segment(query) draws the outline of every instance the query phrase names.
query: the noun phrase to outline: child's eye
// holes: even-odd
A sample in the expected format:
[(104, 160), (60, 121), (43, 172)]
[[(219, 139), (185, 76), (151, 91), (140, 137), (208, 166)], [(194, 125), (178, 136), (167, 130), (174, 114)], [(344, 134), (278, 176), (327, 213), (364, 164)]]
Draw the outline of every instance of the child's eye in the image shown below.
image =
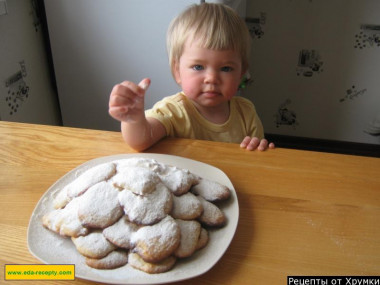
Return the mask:
[(222, 66), (221, 71), (226, 72), (231, 72), (233, 70), (232, 67), (226, 66), (224, 67), (223, 68)]
[(197, 71), (203, 70), (204, 69), (202, 65), (195, 65), (191, 68)]

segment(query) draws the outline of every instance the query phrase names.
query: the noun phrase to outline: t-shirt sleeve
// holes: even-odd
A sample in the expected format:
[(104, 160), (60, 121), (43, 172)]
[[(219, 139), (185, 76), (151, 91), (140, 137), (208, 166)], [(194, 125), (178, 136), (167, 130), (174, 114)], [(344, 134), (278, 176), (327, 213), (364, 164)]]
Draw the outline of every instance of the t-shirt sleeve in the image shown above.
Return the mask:
[(166, 98), (161, 101), (157, 102), (153, 107), (153, 108), (145, 111), (146, 117), (154, 118), (161, 122), (164, 126), (166, 130), (167, 136), (178, 137), (185, 137), (191, 128), (188, 116), (184, 109), (183, 105), (179, 101), (170, 98)]

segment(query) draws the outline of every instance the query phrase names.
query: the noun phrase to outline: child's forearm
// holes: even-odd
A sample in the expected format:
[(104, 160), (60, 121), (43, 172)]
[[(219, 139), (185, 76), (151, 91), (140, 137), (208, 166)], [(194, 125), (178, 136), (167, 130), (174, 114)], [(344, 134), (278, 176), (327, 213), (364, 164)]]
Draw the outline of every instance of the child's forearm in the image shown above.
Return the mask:
[(132, 148), (138, 151), (142, 151), (148, 148), (154, 144), (164, 136), (166, 132), (160, 124), (153, 120), (148, 120), (144, 117), (141, 121), (135, 122), (121, 122), (121, 129), (123, 138), (128, 145)]
[(138, 151), (142, 151), (154, 144), (153, 140), (151, 135), (152, 129), (148, 122), (145, 120), (141, 122), (122, 122), (121, 127), (122, 135), (124, 140), (129, 146)]

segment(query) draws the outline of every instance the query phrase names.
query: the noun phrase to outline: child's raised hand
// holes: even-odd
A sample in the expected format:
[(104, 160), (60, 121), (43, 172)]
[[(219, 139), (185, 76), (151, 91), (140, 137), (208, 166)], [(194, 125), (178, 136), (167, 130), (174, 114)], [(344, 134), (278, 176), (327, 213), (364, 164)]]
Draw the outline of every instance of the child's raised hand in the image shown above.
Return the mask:
[(113, 118), (122, 122), (135, 122), (144, 117), (144, 97), (146, 89), (150, 86), (150, 79), (145, 78), (137, 85), (134, 83), (129, 81), (125, 81), (119, 84), (115, 85), (111, 92), (109, 102), (109, 113)]
[(269, 142), (265, 139), (263, 139), (261, 140), (256, 137), (252, 137), (246, 136), (240, 145), (241, 148), (244, 148), (251, 151), (257, 149), (260, 151), (263, 151), (269, 148), (270, 149), (274, 149), (275, 147), (274, 143), (267, 143)]

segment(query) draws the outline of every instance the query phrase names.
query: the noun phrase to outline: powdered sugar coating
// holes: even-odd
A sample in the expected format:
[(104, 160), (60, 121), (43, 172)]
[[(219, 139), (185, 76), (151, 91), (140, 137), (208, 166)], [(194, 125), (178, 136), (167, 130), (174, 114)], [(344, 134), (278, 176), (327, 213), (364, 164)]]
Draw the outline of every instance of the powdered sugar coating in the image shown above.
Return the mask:
[(203, 211), (203, 207), (201, 203), (197, 198), (196, 196), (189, 192), (179, 196), (177, 196), (173, 195), (173, 207), (171, 212), (171, 216), (176, 219), (189, 220), (195, 219), (200, 216)]
[(202, 197), (201, 196), (197, 196), (197, 197), (202, 204), (203, 208), (203, 212), (201, 216), (198, 219), (202, 224), (213, 227), (219, 227), (223, 226), (226, 222), (226, 218), (223, 212), (214, 204), (206, 200)]
[(82, 200), (80, 196), (67, 204), (65, 208), (61, 209), (57, 209), (43, 216), (43, 225), (47, 228), (63, 236), (72, 236), (76, 237), (78, 236), (85, 235), (90, 231), (85, 227), (83, 226), (78, 217), (78, 208)]
[(170, 256), (164, 259), (159, 262), (154, 263), (150, 263), (143, 260), (138, 254), (131, 252), (128, 257), (130, 265), (135, 268), (151, 274), (161, 273), (165, 272), (169, 270), (175, 265), (176, 259), (174, 256)]
[(58, 193), (53, 202), (54, 208), (56, 209), (60, 209), (66, 206), (66, 205), (73, 199), (69, 197), (67, 193), (69, 188), (67, 186), (60, 191)]
[(229, 198), (231, 194), (229, 188), (215, 181), (212, 181), (208, 179), (203, 178), (201, 179), (200, 179), (198, 184), (192, 187), (191, 191), (195, 194), (201, 196), (208, 201), (214, 202), (215, 201), (225, 200)]
[(128, 216), (129, 220), (138, 224), (148, 225), (153, 224), (159, 221), (165, 217), (171, 211), (172, 207), (172, 196), (169, 190), (162, 183), (158, 183), (155, 189), (152, 193), (145, 195), (137, 195), (129, 190), (124, 190), (119, 193), (119, 200), (120, 204), (124, 207), (124, 213)]
[(79, 204), (78, 209), (78, 215), (79, 219), (84, 226), (94, 228), (104, 228), (112, 224), (118, 220), (123, 214), (123, 210), (119, 203), (118, 198), (118, 190), (114, 188), (111, 184), (103, 181), (94, 185), (87, 190), (81, 197), (82, 203)]
[(180, 241), (180, 229), (177, 223), (172, 217), (168, 215), (158, 223), (151, 226), (145, 226), (139, 229), (132, 237), (132, 242), (135, 246), (134, 251), (140, 255), (145, 261), (150, 262), (158, 262), (171, 255), (174, 251), (179, 245)]
[(160, 177), (163, 183), (176, 195), (181, 195), (189, 191), (193, 184), (194, 185), (198, 183), (198, 177), (192, 173), (188, 170), (175, 167), (172, 167), (168, 166), (165, 171), (165, 172), (160, 174)]
[(54, 203), (56, 208), (62, 208), (72, 199), (81, 195), (90, 187), (94, 185), (99, 182), (107, 180), (115, 174), (116, 170), (116, 164), (112, 163), (104, 163), (96, 166), (89, 169), (83, 173), (73, 181), (67, 185), (61, 190), (63, 192), (58, 194)]
[(88, 258), (86, 258), (86, 264), (91, 267), (93, 268), (100, 269), (112, 269), (117, 268), (124, 265), (128, 262), (128, 253), (125, 251), (115, 250), (110, 253), (106, 256), (100, 259)]
[(199, 222), (193, 220), (191, 221), (187, 221), (179, 219), (176, 220), (176, 221), (180, 228), (181, 234), (181, 241), (179, 246), (174, 253), (175, 257), (183, 258), (188, 257), (192, 255), (196, 249), (198, 242), (201, 230), (201, 226)]
[(108, 240), (117, 246), (123, 248), (127, 249), (132, 248), (132, 244), (131, 242), (132, 236), (138, 229), (140, 227), (133, 223), (129, 222), (126, 216), (123, 216), (119, 221), (103, 230), (103, 234), (107, 239)]
[(154, 159), (138, 157), (133, 157), (131, 158), (115, 160), (114, 162), (117, 166), (117, 173), (124, 172), (123, 168), (136, 167), (142, 167), (150, 170), (156, 172), (154, 173), (159, 173), (165, 171), (166, 167), (165, 165), (158, 162)]
[(155, 190), (156, 184), (160, 182), (160, 179), (156, 173), (147, 168), (137, 166), (133, 167), (124, 167), (120, 169), (116, 175), (112, 178), (112, 182), (114, 186), (120, 189), (124, 189), (129, 190), (136, 194), (141, 195), (145, 195), (151, 193)]
[(87, 257), (99, 259), (104, 257), (112, 251), (116, 249), (116, 247), (106, 239), (100, 231), (95, 231), (85, 236), (81, 236), (76, 238), (72, 237), (72, 240), (78, 251), (78, 252)]

